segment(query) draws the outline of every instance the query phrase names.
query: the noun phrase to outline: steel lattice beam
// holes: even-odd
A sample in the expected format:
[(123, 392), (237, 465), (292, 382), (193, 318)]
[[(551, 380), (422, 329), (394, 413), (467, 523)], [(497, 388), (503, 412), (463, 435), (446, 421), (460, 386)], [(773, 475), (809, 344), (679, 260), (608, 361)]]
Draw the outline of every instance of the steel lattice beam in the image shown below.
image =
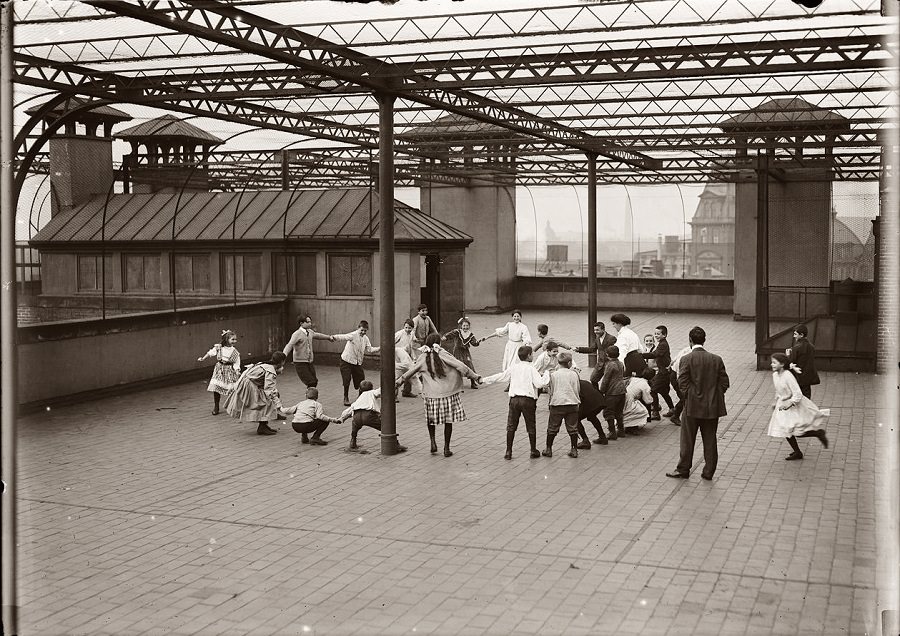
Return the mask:
[(104, 0), (87, 0), (92, 6), (213, 41), (232, 46), (237, 50), (292, 64), (305, 71), (366, 87), (373, 91), (393, 95), (524, 134), (570, 145), (641, 167), (655, 167), (655, 161), (651, 158), (627, 149), (616, 148), (583, 132), (532, 115), (519, 109), (477, 95), (461, 88), (450, 90), (436, 84), (411, 91), (388, 76), (394, 72), (390, 65), (382, 61), (250, 14), (207, 0), (182, 0), (181, 6), (171, 9), (166, 16), (155, 10), (155, 2), (145, 0), (133, 5)]

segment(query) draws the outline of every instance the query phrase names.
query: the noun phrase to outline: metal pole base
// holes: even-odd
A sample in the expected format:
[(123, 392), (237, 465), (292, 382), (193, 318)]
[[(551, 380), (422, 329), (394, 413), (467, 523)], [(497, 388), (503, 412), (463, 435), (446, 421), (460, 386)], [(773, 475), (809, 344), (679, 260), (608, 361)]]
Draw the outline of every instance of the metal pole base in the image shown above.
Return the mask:
[(381, 454), (386, 456), (398, 454), (407, 451), (406, 447), (399, 445), (398, 434), (394, 433), (390, 433), (386, 434), (381, 434)]

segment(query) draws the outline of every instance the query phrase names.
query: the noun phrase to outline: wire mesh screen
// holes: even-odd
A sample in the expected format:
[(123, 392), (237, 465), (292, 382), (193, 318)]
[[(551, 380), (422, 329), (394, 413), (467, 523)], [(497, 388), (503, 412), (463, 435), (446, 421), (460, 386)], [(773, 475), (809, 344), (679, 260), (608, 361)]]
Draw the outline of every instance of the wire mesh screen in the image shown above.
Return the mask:
[(875, 240), (872, 221), (878, 216), (879, 206), (877, 183), (779, 182), (769, 184), (769, 229), (767, 286), (767, 333), (770, 338), (801, 323), (824, 317), (842, 325), (842, 333), (846, 333), (845, 346), (855, 350), (867, 346), (862, 328), (874, 318), (874, 266)]

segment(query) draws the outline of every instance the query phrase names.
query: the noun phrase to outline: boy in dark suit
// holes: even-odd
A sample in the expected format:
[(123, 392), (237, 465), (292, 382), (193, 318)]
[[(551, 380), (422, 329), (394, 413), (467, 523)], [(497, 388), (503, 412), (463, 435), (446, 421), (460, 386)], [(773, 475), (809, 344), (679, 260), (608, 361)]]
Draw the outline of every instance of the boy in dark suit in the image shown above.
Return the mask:
[(727, 414), (724, 395), (730, 385), (723, 361), (720, 356), (707, 352), (704, 348), (706, 334), (702, 328), (696, 326), (688, 332), (692, 350), (679, 361), (678, 383), (684, 397), (683, 423), (681, 427), (680, 450), (680, 459), (675, 471), (665, 473), (670, 478), (689, 478), (696, 438), (699, 429), (703, 441), (705, 465), (701, 475), (705, 480), (711, 480), (716, 469), (718, 457), (716, 436), (719, 417)]
[(795, 329), (793, 334), (795, 341), (793, 347), (784, 351), (789, 358), (789, 368), (794, 374), (803, 396), (811, 400), (811, 386), (819, 384), (820, 379), (815, 368), (814, 360), (815, 350), (813, 346), (808, 340), (808, 329), (806, 325), (800, 324)]
[(657, 365), (657, 371), (650, 383), (652, 400), (651, 419), (660, 421), (660, 412), (659, 398), (661, 394), (669, 410), (663, 416), (668, 418), (674, 416), (674, 406), (669, 393), (669, 377), (671, 361), (670, 347), (667, 341), (667, 326), (660, 325), (655, 328), (654, 337), (656, 344), (653, 350), (642, 354), (643, 359), (655, 360)]

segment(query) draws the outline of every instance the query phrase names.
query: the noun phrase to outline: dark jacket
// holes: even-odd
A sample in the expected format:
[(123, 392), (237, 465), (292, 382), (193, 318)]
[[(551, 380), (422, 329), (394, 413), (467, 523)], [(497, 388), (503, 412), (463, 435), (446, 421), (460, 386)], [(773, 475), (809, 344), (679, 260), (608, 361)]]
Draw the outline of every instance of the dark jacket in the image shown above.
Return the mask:
[(616, 337), (607, 332), (598, 340), (595, 334), (590, 345), (586, 347), (575, 347), (576, 352), (587, 354), (594, 354), (597, 356), (596, 365), (596, 369), (602, 369), (605, 365), (608, 359), (605, 351), (607, 347), (614, 345), (616, 342)]
[(685, 406), (683, 412), (683, 416), (705, 419), (714, 419), (727, 414), (724, 395), (730, 385), (723, 361), (720, 356), (711, 353), (700, 347), (683, 356), (679, 362), (678, 385), (684, 396)]
[(670, 348), (666, 338), (662, 338), (656, 345), (653, 351), (641, 354), (644, 359), (656, 359), (658, 369), (667, 369), (671, 364), (671, 359)]
[(579, 420), (583, 419), (589, 416), (598, 414), (605, 406), (605, 401), (601, 393), (588, 381), (581, 379), (579, 383), (580, 390)]
[(798, 385), (805, 386), (817, 385), (821, 382), (816, 370), (814, 360), (815, 350), (813, 346), (805, 337), (797, 340), (791, 350), (788, 361), (801, 369), (800, 374), (792, 370), (797, 380)]
[(626, 390), (624, 380), (624, 365), (617, 359), (613, 360), (609, 360), (605, 366), (602, 379), (599, 385), (599, 392), (605, 396), (625, 395)]

